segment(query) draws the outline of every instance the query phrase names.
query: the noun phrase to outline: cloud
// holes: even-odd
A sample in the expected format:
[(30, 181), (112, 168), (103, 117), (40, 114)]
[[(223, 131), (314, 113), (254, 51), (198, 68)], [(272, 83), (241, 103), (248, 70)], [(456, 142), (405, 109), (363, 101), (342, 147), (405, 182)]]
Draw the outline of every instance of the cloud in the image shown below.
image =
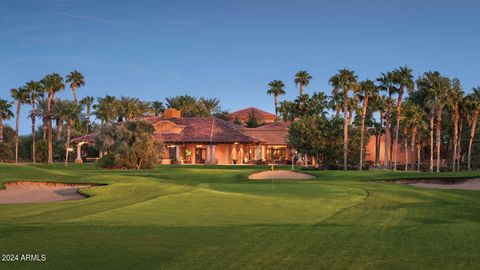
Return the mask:
[(57, 14), (63, 16), (70, 18), (77, 19), (94, 23), (111, 25), (126, 26), (138, 26), (149, 25), (162, 24), (177, 25), (181, 25), (186, 26), (195, 24), (195, 22), (187, 20), (142, 20), (118, 20), (105, 18), (97, 16), (87, 15), (79, 15), (68, 13), (62, 12)]

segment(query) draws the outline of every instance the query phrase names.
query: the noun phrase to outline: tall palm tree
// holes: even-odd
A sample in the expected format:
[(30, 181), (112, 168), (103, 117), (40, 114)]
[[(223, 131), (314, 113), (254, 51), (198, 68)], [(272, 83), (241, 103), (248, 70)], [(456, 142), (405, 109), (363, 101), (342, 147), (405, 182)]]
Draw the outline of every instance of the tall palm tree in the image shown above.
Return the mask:
[(90, 121), (91, 111), (95, 98), (92, 96), (87, 96), (80, 100), (80, 104), (86, 108), (86, 132), (88, 135), (89, 131)]
[(43, 97), (44, 93), (44, 90), (40, 82), (38, 82), (31, 80), (33, 81), (28, 82), (25, 87), (26, 90), (29, 94), (29, 98), (28, 100), (32, 107), (31, 114), (30, 112), (30, 116), (32, 123), (31, 131), (32, 133), (32, 163), (35, 164), (36, 156), (36, 143), (35, 139), (36, 117), (36, 105), (37, 99)]
[(12, 117), (14, 116), (12, 109), (12, 104), (6, 100), (4, 99), (0, 99), (0, 143), (3, 143), (3, 119), (8, 120)]
[(442, 111), (448, 100), (448, 96), (450, 95), (451, 87), (451, 83), (449, 79), (442, 76), (433, 81), (432, 90), (436, 100), (436, 159), (436, 172), (438, 173), (440, 172), (441, 150), (441, 131), (442, 115)]
[(473, 88), (473, 92), (469, 95), (468, 96), (468, 100), (469, 110), (474, 113), (473, 114), (471, 125), (471, 130), (469, 140), (468, 152), (467, 161), (467, 169), (471, 171), (471, 158), (472, 146), (475, 133), (476, 125), (477, 123), (480, 110), (480, 85), (479, 87)]
[(465, 95), (459, 103), (459, 128), (457, 142), (457, 155), (456, 153), (457, 159), (457, 171), (460, 171), (461, 167), (462, 154), (461, 141), (464, 124), (464, 122), (469, 124), (471, 116), (469, 109), (469, 101), (470, 97)]
[(208, 116), (210, 116), (215, 113), (220, 111), (221, 110), (220, 101), (218, 98), (208, 98), (202, 97), (199, 99), (199, 103), (206, 112)]
[(378, 96), (378, 88), (372, 80), (366, 80), (359, 83), (359, 96), (361, 100), (363, 100), (362, 110), (361, 117), (361, 130), (360, 153), (360, 157), (359, 170), (362, 171), (363, 161), (364, 143), (365, 121), (367, 109), (370, 97), (371, 98), (375, 100)]
[[(415, 144), (419, 148), (416, 150), (420, 150), (419, 145), (420, 143), (419, 138), (416, 144), (415, 141), (417, 140), (417, 133), (420, 134), (420, 132), (426, 128), (425, 118), (426, 116), (424, 110), (418, 105), (408, 100), (406, 103), (408, 102), (408, 111), (404, 112), (406, 116), (405, 120), (405, 126), (411, 130), (411, 147), (410, 151), (412, 160), (415, 155)], [(419, 152), (417, 152), (417, 170), (419, 170), (420, 159)], [(412, 162), (411, 171), (415, 170)], [(408, 151), (407, 147), (405, 151)]]
[(331, 77), (329, 81), (333, 87), (332, 94), (337, 96), (339, 92), (343, 90), (343, 97), (344, 129), (344, 143), (343, 152), (344, 158), (344, 170), (348, 170), (348, 163), (347, 165), (348, 157), (348, 114), (349, 92), (353, 90), (358, 89), (357, 76), (354, 71), (346, 69), (338, 70), (338, 73)]
[(66, 123), (67, 123), (66, 128), (66, 133), (65, 156), (65, 161), (64, 165), (67, 166), (69, 150), (71, 132), (71, 128), (75, 123), (75, 122), (79, 120), (79, 116), (81, 109), (81, 105), (79, 105), (74, 102), (67, 100), (65, 100), (60, 103), (61, 105), (60, 113), (59, 117)]
[(48, 94), (48, 104), (47, 102), (48, 108), (47, 124), (48, 142), (48, 163), (51, 164), (53, 163), (53, 153), (52, 130), (52, 111), (55, 100), (56, 93), (60, 91), (65, 89), (65, 86), (63, 82), (63, 78), (57, 73), (51, 73), (53, 74), (46, 75), (41, 81), (44, 88)]
[(458, 135), (459, 127), (458, 129), (459, 121), (459, 104), (463, 98), (463, 93), (461, 84), (458, 79), (452, 79), (452, 86), (450, 94), (447, 98), (447, 104), (453, 113), (452, 118), (454, 122), (454, 137), (453, 142), (452, 165), (452, 172), (455, 172), (457, 157), (457, 147)]
[(393, 73), (391, 71), (386, 73), (381, 73), (380, 77), (376, 79), (379, 84), (379, 89), (382, 91), (386, 91), (387, 95), (388, 95), (385, 104), (385, 114), (384, 112), (385, 118), (385, 141), (384, 145), (385, 149), (384, 158), (384, 162), (383, 167), (385, 168), (389, 166), (389, 159), (388, 150), (390, 146), (391, 142), (391, 114), (393, 106), (392, 101), (392, 94), (396, 92), (396, 89), (394, 85)]
[(71, 72), (66, 76), (66, 83), (70, 83), (70, 87), (71, 87), (74, 99), (75, 104), (78, 104), (77, 100), (76, 89), (84, 86), (85, 84), (84, 76), (79, 72), (75, 70)]
[(299, 89), (300, 91), (299, 96), (303, 95), (304, 88), (309, 84), (311, 79), (313, 78), (307, 71), (303, 70), (296, 73), (298, 74), (295, 75), (295, 79), (294, 81), (296, 86), (299, 85)]
[[(380, 116), (377, 123), (375, 118), (373, 118), (375, 131), (376, 141), (376, 145), (375, 154), (376, 152), (375, 164), (376, 166), (380, 166), (380, 154), (381, 138), (383, 133), (384, 135), (383, 127), (387, 97), (384, 95), (380, 96), (378, 92), (376, 98), (372, 100), (373, 111), (378, 111)], [(379, 89), (378, 85), (377, 87), (377, 91)]]
[(18, 157), (19, 135), (19, 129), (20, 113), (21, 107), (23, 104), (28, 102), (29, 95), (28, 91), (24, 88), (22, 87), (18, 87), (20, 88), (14, 88), (10, 90), (11, 95), (14, 100), (16, 100), (17, 104), (16, 111), (16, 120), (15, 141), (15, 162), (18, 163)]
[(393, 162), (394, 162), (393, 170), (396, 171), (397, 161), (398, 137), (400, 121), (401, 106), (404, 92), (405, 88), (411, 93), (414, 89), (414, 83), (413, 79), (412, 70), (406, 66), (397, 68), (393, 72), (393, 81), (398, 87), (398, 93), (396, 113), (395, 141), (394, 144)]
[(272, 95), (274, 96), (274, 100), (275, 112), (276, 116), (278, 116), (278, 100), (279, 96), (285, 94), (285, 90), (284, 89), (285, 85), (284, 85), (283, 81), (279, 80), (273, 80), (267, 85), (271, 88), (267, 91), (267, 94)]
[(63, 130), (64, 125), (64, 121), (61, 115), (63, 108), (64, 104), (63, 103), (68, 100), (64, 100), (57, 98), (55, 101), (55, 103), (52, 110), (52, 117), (55, 121), (56, 131), (56, 138), (55, 138), (57, 141), (61, 139), (61, 135)]

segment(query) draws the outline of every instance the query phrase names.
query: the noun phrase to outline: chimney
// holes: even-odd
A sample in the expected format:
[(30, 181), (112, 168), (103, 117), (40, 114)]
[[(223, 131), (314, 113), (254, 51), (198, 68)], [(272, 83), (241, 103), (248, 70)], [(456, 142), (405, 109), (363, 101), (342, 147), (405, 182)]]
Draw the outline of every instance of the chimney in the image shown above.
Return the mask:
[(169, 108), (165, 110), (163, 114), (163, 118), (167, 119), (172, 118), (179, 118), (181, 117), (181, 113), (180, 111), (173, 108)]

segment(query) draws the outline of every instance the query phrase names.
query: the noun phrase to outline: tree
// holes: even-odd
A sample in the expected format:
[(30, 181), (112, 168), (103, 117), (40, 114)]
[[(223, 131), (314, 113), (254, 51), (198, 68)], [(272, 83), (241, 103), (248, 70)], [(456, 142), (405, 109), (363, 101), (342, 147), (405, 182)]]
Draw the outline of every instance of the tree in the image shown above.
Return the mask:
[(296, 86), (299, 85), (299, 90), (300, 90), (299, 94), (300, 96), (303, 95), (304, 88), (309, 84), (311, 79), (313, 78), (307, 71), (303, 70), (296, 73), (298, 74), (295, 75), (295, 79), (294, 81)]
[(207, 116), (210, 116), (221, 111), (220, 100), (217, 98), (210, 98), (200, 97), (199, 101), (198, 99), (199, 107), (205, 111)]
[(58, 142), (61, 138), (62, 130), (63, 132), (64, 121), (61, 116), (62, 111), (65, 104), (64, 104), (66, 100), (61, 100), (63, 99), (56, 98), (52, 111), (52, 119), (54, 119), (56, 124), (55, 123), (56, 129), (56, 139)]
[(337, 95), (343, 89), (343, 95), (344, 127), (343, 131), (344, 133), (344, 144), (343, 148), (344, 164), (344, 170), (348, 170), (348, 163), (347, 165), (348, 157), (348, 100), (349, 96), (348, 95), (349, 91), (353, 90), (358, 88), (357, 79), (355, 72), (347, 69), (343, 69), (338, 71), (338, 73), (330, 78), (330, 83), (333, 87), (332, 91), (333, 95)]
[(79, 115), (81, 111), (81, 106), (74, 102), (68, 100), (64, 100), (61, 104), (62, 104), (60, 111), (59, 118), (61, 118), (67, 125), (66, 132), (65, 155), (65, 161), (64, 165), (67, 166), (69, 149), (71, 132), (71, 129), (75, 122), (79, 120)]
[(70, 87), (71, 87), (74, 99), (75, 104), (78, 104), (77, 100), (76, 89), (85, 85), (84, 76), (79, 72), (75, 70), (75, 71), (70, 72), (66, 77), (66, 83), (70, 83)]
[(385, 139), (384, 147), (385, 145), (384, 162), (383, 167), (385, 168), (389, 166), (389, 161), (388, 150), (391, 143), (391, 115), (393, 104), (392, 94), (396, 92), (396, 89), (394, 85), (394, 80), (392, 71), (385, 73), (381, 73), (380, 77), (377, 78), (377, 82), (379, 82), (379, 89), (387, 92), (387, 97), (385, 105), (385, 113), (384, 111), (385, 119)]
[(6, 100), (4, 99), (0, 99), (0, 143), (3, 143), (4, 141), (4, 130), (3, 119), (8, 120), (15, 115), (13, 113), (12, 110), (12, 104)]
[(479, 114), (480, 110), (480, 85), (479, 87), (473, 88), (473, 92), (472, 93), (468, 95), (467, 103), (469, 108), (469, 111), (473, 113), (471, 124), (471, 129), (470, 133), (468, 149), (467, 164), (467, 169), (471, 171), (471, 160), (472, 146), (474, 137)]
[(52, 130), (52, 111), (55, 100), (56, 93), (60, 91), (65, 89), (65, 86), (63, 82), (63, 78), (57, 73), (54, 73), (47, 75), (43, 78), (41, 82), (44, 88), (48, 94), (48, 111), (47, 122), (48, 144), (48, 163), (51, 164), (53, 163), (53, 153)]
[[(48, 103), (49, 103), (47, 98), (42, 97), (37, 100), (37, 102), (35, 110), (35, 117), (43, 119), (42, 120), (42, 136), (43, 140), (46, 140), (47, 129), (48, 125), (47, 123), (48, 115)], [(47, 147), (48, 149), (48, 144)], [(47, 160), (48, 162), (48, 157)]]
[(450, 94), (451, 86), (450, 80), (447, 77), (439, 76), (432, 82), (431, 89), (435, 97), (436, 107), (436, 172), (439, 173), (440, 171), (441, 149), (441, 131), (442, 115), (442, 111), (447, 102), (449, 94)]
[(253, 111), (250, 111), (248, 115), (248, 117), (245, 123), (247, 128), (255, 128), (263, 125), (264, 123), (263, 119), (259, 116)]
[(285, 87), (284, 83), (280, 80), (273, 80), (267, 85), (271, 88), (267, 91), (267, 94), (275, 96), (274, 97), (274, 99), (275, 113), (278, 118), (278, 100), (279, 96), (285, 94), (285, 92), (284, 87)]
[(394, 70), (392, 75), (393, 77), (393, 81), (398, 87), (398, 95), (397, 102), (396, 117), (395, 138), (393, 158), (394, 162), (393, 170), (396, 171), (397, 161), (398, 137), (400, 121), (401, 107), (404, 91), (406, 87), (409, 92), (413, 92), (414, 88), (414, 83), (413, 79), (412, 70), (406, 66), (398, 68)]
[(18, 163), (18, 152), (19, 138), (18, 140), (19, 133), (19, 129), (20, 113), (21, 107), (24, 103), (28, 102), (29, 95), (28, 91), (23, 88), (24, 87), (21, 87), (17, 88), (12, 88), (10, 92), (13, 99), (16, 100), (17, 104), (16, 113), (16, 126), (15, 133), (16, 131), (15, 140), (15, 162)]
[(113, 166), (120, 168), (134, 168), (138, 170), (145, 168), (153, 168), (161, 154), (163, 147), (161, 143), (154, 141), (153, 136), (154, 128), (151, 124), (144, 121), (129, 121), (118, 127), (113, 124), (108, 123), (100, 129), (99, 135), (96, 139), (97, 144), (100, 144), (102, 150), (105, 150), (109, 153), (101, 159), (113, 159)]
[(360, 150), (360, 158), (359, 169), (361, 172), (363, 164), (364, 141), (365, 121), (368, 104), (370, 98), (375, 99), (378, 97), (378, 88), (374, 83), (374, 82), (370, 80), (366, 80), (359, 83), (359, 89), (360, 99), (364, 101), (363, 102), (361, 117), (361, 128), (360, 133), (361, 131)]
[(154, 114), (154, 115), (158, 117), (162, 115), (165, 109), (163, 102), (159, 101), (154, 101), (150, 103), (150, 112)]
[(137, 98), (128, 97), (122, 96), (117, 102), (116, 110), (117, 108), (118, 121), (121, 122), (124, 120), (127, 121), (137, 118), (142, 117), (148, 112), (150, 107), (150, 103), (142, 101)]
[(93, 107), (95, 110), (94, 114), (102, 123), (103, 124), (112, 122), (116, 119), (117, 115), (117, 100), (114, 96), (110, 96), (108, 95), (104, 97), (97, 97), (97, 103)]
[(86, 122), (86, 134), (90, 133), (89, 132), (90, 121), (91, 111), (95, 98), (92, 96), (87, 96), (80, 100), (80, 104), (86, 108), (86, 114), (85, 118)]
[(168, 108), (173, 108), (178, 110), (182, 112), (182, 116), (188, 117), (197, 116), (198, 111), (197, 108), (198, 105), (197, 100), (195, 97), (188, 95), (180, 95), (182, 96), (171, 97), (167, 97), (166, 99), (166, 103)]
[(457, 153), (458, 142), (459, 124), (459, 104), (463, 98), (463, 92), (461, 84), (457, 78), (452, 81), (452, 87), (449, 97), (448, 95), (447, 103), (452, 112), (452, 118), (454, 122), (454, 137), (453, 142), (452, 165), (452, 172), (455, 172), (456, 162), (458, 158)]
[(26, 90), (29, 94), (29, 98), (28, 100), (32, 107), (31, 114), (30, 112), (30, 116), (32, 123), (31, 133), (32, 139), (32, 163), (35, 164), (36, 160), (36, 142), (35, 138), (36, 118), (36, 103), (38, 99), (38, 98), (42, 98), (44, 94), (44, 90), (40, 82), (38, 82), (32, 80), (32, 81), (28, 82), (25, 87)]
[[(419, 105), (414, 103), (409, 99), (404, 103), (408, 103), (408, 111), (404, 112), (405, 116), (405, 126), (411, 130), (411, 154), (412, 160), (415, 155), (415, 147), (417, 144), (417, 171), (421, 170), (420, 169), (420, 132), (426, 129), (426, 125), (425, 118), (426, 116), (424, 111)], [(413, 163), (411, 168), (413, 172)], [(405, 151), (408, 151), (407, 147)]]

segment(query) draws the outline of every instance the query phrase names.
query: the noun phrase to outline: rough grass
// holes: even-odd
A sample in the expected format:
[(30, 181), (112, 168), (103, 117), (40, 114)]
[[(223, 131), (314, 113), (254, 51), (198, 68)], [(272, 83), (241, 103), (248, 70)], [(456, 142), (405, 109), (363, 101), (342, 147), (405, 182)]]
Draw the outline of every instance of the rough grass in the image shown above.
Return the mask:
[(307, 181), (247, 181), (248, 174), (268, 167), (236, 167), (162, 166), (147, 171), (100, 170), (91, 165), (75, 165), (67, 167), (58, 164), (30, 166), (0, 165), (0, 183), (21, 180), (109, 184), (85, 190), (91, 197), (85, 200), (38, 204), (0, 205), (0, 254), (38, 253), (47, 255), (47, 262), (0, 262), (0, 269), (336, 269), (480, 269), (480, 191), (423, 189), (410, 186), (367, 180), (379, 180), (434, 177), (480, 177), (480, 172), (431, 174), (395, 172), (345, 172), (339, 171), (313, 172), (319, 179)]

